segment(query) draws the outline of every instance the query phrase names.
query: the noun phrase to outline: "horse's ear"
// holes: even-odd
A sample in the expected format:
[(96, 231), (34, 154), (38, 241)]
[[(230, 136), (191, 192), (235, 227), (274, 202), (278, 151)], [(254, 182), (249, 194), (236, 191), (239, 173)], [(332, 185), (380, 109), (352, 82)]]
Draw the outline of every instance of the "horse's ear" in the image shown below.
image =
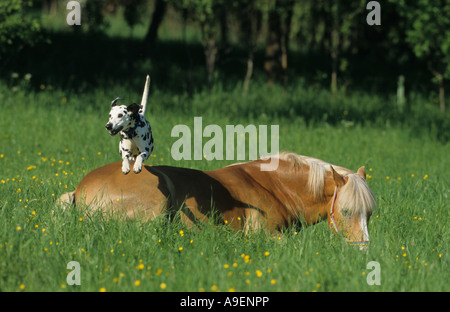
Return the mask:
[(331, 170), (332, 172), (333, 178), (337, 187), (343, 186), (345, 183), (345, 181), (343, 177), (334, 170), (333, 166), (330, 165)]
[(364, 180), (366, 180), (366, 171), (364, 166), (360, 167), (357, 171), (357, 174)]

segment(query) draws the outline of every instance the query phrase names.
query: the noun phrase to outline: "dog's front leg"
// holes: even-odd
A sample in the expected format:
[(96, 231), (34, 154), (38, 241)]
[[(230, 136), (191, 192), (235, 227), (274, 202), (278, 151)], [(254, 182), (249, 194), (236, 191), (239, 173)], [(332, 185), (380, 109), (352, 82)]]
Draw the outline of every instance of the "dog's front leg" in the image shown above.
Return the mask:
[(149, 153), (147, 152), (142, 152), (144, 153), (140, 153), (136, 158), (133, 169), (134, 173), (138, 174), (139, 173), (141, 172), (142, 168), (143, 162), (148, 159), (149, 155)]
[(130, 171), (131, 158), (130, 156), (126, 156), (124, 157), (123, 158), (122, 167), (122, 171), (125, 175), (129, 173)]
[(121, 149), (121, 155), (123, 160), (122, 165), (122, 171), (125, 175), (129, 173), (130, 171), (130, 165), (132, 160), (132, 156), (130, 151), (128, 150)]
[(121, 138), (121, 140), (119, 146), (119, 151), (121, 156), (123, 160), (122, 165), (122, 171), (125, 175), (129, 173), (130, 171), (130, 166), (133, 159), (132, 156), (132, 149), (131, 144), (129, 140), (125, 140)]

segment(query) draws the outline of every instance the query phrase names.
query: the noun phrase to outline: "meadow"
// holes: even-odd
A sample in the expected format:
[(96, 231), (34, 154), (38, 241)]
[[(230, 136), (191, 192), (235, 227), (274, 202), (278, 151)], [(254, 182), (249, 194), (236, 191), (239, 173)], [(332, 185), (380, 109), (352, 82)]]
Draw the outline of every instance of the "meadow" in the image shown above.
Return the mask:
[[(331, 124), (325, 121), (309, 122), (304, 118), (262, 111), (272, 102), (283, 103), (283, 91), (275, 89), (267, 90), (264, 84), (255, 84), (255, 93), (244, 98), (238, 88), (226, 92), (219, 87), (190, 96), (174, 95), (154, 88), (151, 92), (147, 117), (152, 124), (156, 143), (154, 153), (146, 163), (152, 165), (171, 165), (207, 170), (219, 168), (235, 161), (174, 161), (169, 151), (175, 139), (170, 136), (172, 127), (178, 124), (193, 125), (193, 116), (203, 116), (203, 124), (255, 124), (280, 125), (280, 149), (320, 158), (355, 170), (362, 165), (366, 166), (368, 183), (375, 194), (378, 206), (368, 225), (371, 241), (367, 253), (351, 246), (330, 231), (326, 223), (304, 228), (297, 227), (272, 235), (257, 233), (247, 236), (221, 225), (207, 224), (199, 230), (187, 228), (175, 220), (171, 222), (163, 217), (147, 222), (140, 220), (108, 219), (100, 215), (86, 216), (76, 210), (63, 211), (55, 207), (55, 199), (63, 193), (74, 189), (85, 174), (101, 165), (120, 160), (118, 152), (118, 138), (110, 138), (105, 128), (112, 91), (107, 88), (78, 93), (44, 84), (32, 89), (25, 78), (18, 77), (15, 83), (1, 83), (0, 88), (1, 116), (0, 161), (0, 291), (270, 291), (448, 291), (449, 189), (448, 143), (442, 143), (429, 133), (418, 134), (405, 125), (374, 121), (365, 123), (344, 121)], [(68, 285), (66, 281), (69, 261), (79, 261), (81, 270), (81, 285)], [(371, 270), (366, 267), (370, 261), (378, 261), (381, 272), (381, 285), (369, 285), (366, 280)], [(114, 89), (114, 94), (126, 93), (129, 97), (139, 99), (142, 87), (123, 89), (119, 86)], [(311, 92), (300, 86), (284, 96), (296, 97)], [(331, 95), (318, 94), (325, 101), (332, 101)], [(343, 107), (340, 115), (345, 117), (344, 109), (354, 113), (351, 107)], [(258, 115), (257, 104), (264, 108)], [(216, 103), (229, 106), (224, 109)]]
[[(246, 49), (234, 46), (231, 53), (235, 56), (218, 60), (215, 81), (211, 88), (205, 87), (202, 48), (192, 30), (183, 33), (177, 28), (162, 24), (160, 32), (161, 39), (150, 61), (139, 52), (146, 25), (138, 24), (132, 33), (123, 20), (115, 20), (103, 35), (69, 29), (60, 17), (60, 26), (46, 25), (48, 40), (31, 48), (25, 48), (4, 59), (0, 73), (0, 291), (110, 292), (117, 291), (199, 292), (246, 291), (256, 292), (403, 291), (450, 291), (448, 249), (449, 235), (450, 177), (449, 159), (450, 117), (437, 109), (437, 94), (424, 95), (423, 89), (410, 87), (407, 93), (407, 111), (398, 112), (395, 95), (397, 76), (385, 74), (392, 64), (374, 59), (352, 59), (353, 66), (370, 79), (355, 76), (348, 90), (341, 90), (336, 97), (331, 94), (325, 72), (328, 66), (322, 55), (296, 55), (289, 58), (291, 69), (288, 86), (266, 85), (262, 69), (263, 49), (255, 50), (255, 69), (248, 94), (244, 96), (242, 90)], [(369, 222), (370, 245), (367, 251), (361, 251), (333, 233), (324, 222), (308, 227), (294, 227), (272, 235), (260, 232), (249, 235), (232, 231), (225, 225), (207, 224), (199, 229), (189, 229), (178, 221), (161, 217), (151, 221), (111, 218), (96, 214), (87, 216), (74, 209), (63, 211), (54, 205), (61, 194), (73, 190), (89, 171), (120, 159), (117, 137), (111, 138), (105, 129), (111, 100), (119, 96), (139, 103), (147, 73), (153, 78), (146, 117), (151, 123), (155, 139), (155, 150), (146, 165), (169, 165), (205, 170), (217, 169), (237, 161), (173, 160), (170, 147), (178, 139), (170, 137), (174, 125), (185, 124), (192, 128), (195, 115), (202, 117), (203, 124), (232, 125), (279, 125), (280, 150), (311, 156), (354, 170), (364, 165), (367, 171), (367, 181), (375, 195), (378, 206)], [(80, 263), (81, 285), (68, 285), (66, 278), (71, 271), (66, 265), (73, 260)], [(372, 261), (380, 263), (381, 285), (369, 285), (366, 280), (372, 270), (366, 266)], [(416, 77), (416, 67), (410, 67), (409, 77)]]

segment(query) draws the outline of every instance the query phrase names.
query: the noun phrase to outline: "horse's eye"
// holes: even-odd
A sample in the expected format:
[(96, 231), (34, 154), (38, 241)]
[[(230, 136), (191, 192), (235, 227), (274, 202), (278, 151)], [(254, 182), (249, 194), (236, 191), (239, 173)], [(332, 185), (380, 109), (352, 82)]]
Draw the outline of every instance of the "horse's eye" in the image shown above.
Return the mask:
[(123, 116), (124, 115), (120, 114), (119, 113), (118, 118), (122, 118)]

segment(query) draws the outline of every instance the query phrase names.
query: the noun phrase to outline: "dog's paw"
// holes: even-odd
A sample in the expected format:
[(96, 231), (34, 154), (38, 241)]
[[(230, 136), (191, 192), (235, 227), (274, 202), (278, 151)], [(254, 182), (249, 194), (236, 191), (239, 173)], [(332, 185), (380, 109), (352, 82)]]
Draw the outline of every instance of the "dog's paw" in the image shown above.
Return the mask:
[(121, 169), (123, 174), (126, 175), (130, 172), (130, 164), (128, 160), (126, 159), (124, 159), (122, 163), (122, 167)]
[(137, 157), (135, 163), (133, 167), (133, 172), (136, 174), (140, 173), (142, 170), (142, 161), (140, 157)]

